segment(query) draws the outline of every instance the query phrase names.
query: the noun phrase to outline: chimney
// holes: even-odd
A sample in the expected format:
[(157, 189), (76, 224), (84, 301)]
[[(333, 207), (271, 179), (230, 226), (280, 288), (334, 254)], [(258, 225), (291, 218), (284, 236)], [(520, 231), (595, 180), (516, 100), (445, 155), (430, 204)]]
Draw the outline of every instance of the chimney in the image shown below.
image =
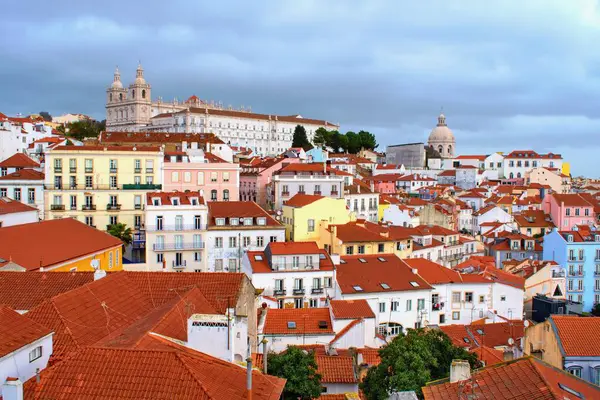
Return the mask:
[(5, 400), (23, 400), (23, 383), (17, 378), (12, 377), (8, 377), (2, 387), (2, 398)]
[(105, 277), (106, 277), (107, 274), (106, 271), (105, 271), (100, 268), (99, 268), (95, 270), (94, 275), (94, 281), (96, 281)]
[(248, 347), (247, 367), (247, 383), (246, 387), (247, 391), (247, 399), (250, 400), (252, 399), (252, 358), (250, 352), (250, 347)]
[(375, 192), (375, 187), (374, 182), (372, 179), (370, 182), (370, 186), (371, 192)]
[(268, 353), (267, 345), (268, 341), (265, 339), (262, 340), (263, 348), (263, 372), (265, 375), (268, 374), (268, 367), (267, 363)]
[(453, 383), (469, 379), (471, 378), (470, 365), (468, 361), (464, 360), (453, 360), (451, 364), (450, 371), (450, 383)]
[(339, 265), (340, 263), (340, 255), (338, 254), (330, 254), (330, 258), (331, 258), (333, 264), (335, 265)]
[(416, 268), (412, 268), (412, 273), (416, 275), (418, 274), (418, 269)]

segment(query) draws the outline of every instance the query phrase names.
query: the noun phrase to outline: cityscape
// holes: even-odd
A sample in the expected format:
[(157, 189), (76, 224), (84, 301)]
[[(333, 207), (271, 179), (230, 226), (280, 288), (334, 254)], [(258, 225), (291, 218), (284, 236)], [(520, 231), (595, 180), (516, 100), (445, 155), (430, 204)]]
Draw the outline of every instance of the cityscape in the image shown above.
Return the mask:
[[(88, 67), (86, 91), (65, 100), (60, 93), (46, 95), (42, 86), (26, 105), (12, 88), (15, 80), (28, 79), (28, 68), (4, 70), (0, 115), (0, 398), (6, 400), (61, 399), (300, 399), (351, 400), (600, 399), (600, 181), (594, 159), (595, 137), (574, 123), (559, 141), (551, 127), (544, 136), (517, 130), (503, 138), (473, 138), (482, 115), (506, 113), (487, 99), (440, 95), (408, 120), (406, 113), (419, 107), (422, 97), (407, 93), (399, 123), (379, 120), (378, 104), (362, 102), (366, 114), (352, 112), (352, 95), (335, 106), (323, 106), (333, 86), (297, 97), (287, 90), (254, 92), (258, 106), (244, 105), (249, 81), (265, 79), (263, 73), (225, 83), (215, 74), (216, 85), (236, 106), (198, 95), (207, 92), (192, 80), (174, 97), (184, 73), (153, 54), (147, 61), (114, 49), (88, 59), (81, 53), (78, 68)], [(306, 26), (325, 11), (357, 23), (357, 32), (373, 33), (363, 25), (389, 21), (385, 9), (398, 14), (405, 6), (421, 18), (422, 7), (374, 3), (351, 11), (350, 5), (276, 5), (276, 23), (261, 20), (250, 34), (253, 40), (261, 29), (276, 37), (279, 24), (297, 18), (294, 26), (313, 38)], [(104, 46), (113, 34), (127, 42), (133, 31), (90, 17), (59, 3), (47, 17), (71, 31), (70, 13), (83, 36), (64, 38), (57, 46)], [(570, 14), (557, 3), (544, 11), (550, 19), (559, 16), (580, 28), (569, 41), (583, 42), (590, 12), (600, 17), (597, 1)], [(509, 2), (497, 6), (499, 25), (520, 9)], [(310, 64), (311, 53), (287, 66), (289, 77)], [(255, 12), (233, 1), (230, 22)], [(458, 13), (462, 20), (480, 11), (442, 6), (437, 12)], [(188, 28), (172, 26), (170, 33), (187, 43)], [(170, 53), (159, 29), (154, 52)], [(352, 81), (372, 82), (367, 68), (359, 77), (350, 65)], [(545, 44), (562, 42), (544, 30), (539, 32)], [(523, 12), (533, 22), (545, 3)], [(8, 13), (17, 20), (25, 11), (17, 4)], [(510, 118), (537, 114), (525, 106)], [(100, 21), (107, 34), (90, 40)], [(220, 21), (219, 5), (205, 10)], [(114, 62), (100, 74), (93, 72), (109, 59)], [(158, 10), (143, 10), (138, 16), (159, 15)], [(48, 81), (61, 81), (58, 73), (48, 72)], [(323, 48), (339, 56), (323, 37)], [(478, 28), (469, 24), (475, 45)], [(437, 76), (437, 65), (422, 71)], [(326, 29), (327, 39), (343, 38)], [(584, 105), (572, 115), (588, 115)], [(209, 57), (213, 44), (199, 51)], [(230, 54), (244, 51), (241, 41)], [(329, 65), (320, 72), (326, 80)]]

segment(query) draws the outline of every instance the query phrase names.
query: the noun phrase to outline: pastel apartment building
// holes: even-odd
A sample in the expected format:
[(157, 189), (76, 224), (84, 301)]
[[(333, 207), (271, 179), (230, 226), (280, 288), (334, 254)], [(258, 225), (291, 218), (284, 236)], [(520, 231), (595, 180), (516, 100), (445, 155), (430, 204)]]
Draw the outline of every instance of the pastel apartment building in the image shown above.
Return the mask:
[(549, 154), (538, 154), (537, 152), (530, 150), (516, 150), (504, 156), (503, 175), (504, 178), (519, 184), (525, 183), (526, 174), (534, 168), (543, 167), (562, 169), (563, 161), (562, 156), (559, 154), (547, 153)]
[(145, 233), (146, 263), (148, 271), (193, 272), (201, 272), (206, 271), (206, 251), (205, 240), (208, 215), (208, 209), (203, 198), (198, 191), (182, 192), (152, 192), (147, 194), (145, 212)]
[(16, 200), (6, 197), (0, 197), (0, 228), (39, 221), (39, 210), (33, 207)]
[(263, 159), (259, 158), (254, 158), (247, 163), (241, 164), (240, 181), (240, 185), (239, 189), (240, 195), (240, 200), (245, 201), (253, 201), (263, 208), (267, 207), (270, 196), (267, 195), (268, 188), (272, 182), (272, 178), (274, 173), (286, 165), (299, 162), (300, 158), (290, 158), (279, 157)]
[(596, 218), (594, 210), (594, 205), (585, 197), (580, 194), (573, 193), (571, 194), (561, 194), (556, 193), (546, 196), (543, 200), (542, 205), (544, 212), (552, 217), (552, 220), (559, 230), (570, 230), (577, 225), (594, 225)]

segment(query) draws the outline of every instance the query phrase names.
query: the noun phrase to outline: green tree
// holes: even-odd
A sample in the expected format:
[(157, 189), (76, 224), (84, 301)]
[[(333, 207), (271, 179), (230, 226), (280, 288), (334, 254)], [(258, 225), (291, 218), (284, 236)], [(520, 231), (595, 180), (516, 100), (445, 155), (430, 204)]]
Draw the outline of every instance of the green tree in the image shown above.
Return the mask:
[(358, 132), (358, 135), (360, 139), (360, 145), (361, 147), (366, 149), (373, 150), (377, 147), (378, 147), (375, 136), (369, 132), (362, 130)]
[(105, 120), (101, 121), (92, 120), (84, 119), (67, 124), (66, 128), (64, 130), (65, 134), (78, 140), (82, 140), (86, 138), (97, 137), (105, 128)]
[(321, 394), (321, 377), (317, 372), (317, 366), (313, 352), (309, 352), (294, 346), (290, 346), (286, 351), (278, 354), (274, 353), (270, 353), (268, 357), (268, 374), (284, 378), (287, 380), (283, 393), (283, 399), (288, 400), (318, 398)]
[(354, 132), (350, 131), (345, 134), (347, 141), (347, 149), (348, 153), (355, 154), (359, 152), (361, 148), (361, 140), (360, 135)]
[(440, 330), (409, 329), (407, 333), (398, 336), (387, 345), (380, 350), (381, 363), (377, 366), (370, 368), (360, 386), (369, 400), (380, 400), (387, 399), (390, 393), (398, 391), (409, 391), (414, 390), (420, 398), (422, 394), (421, 389), (427, 382), (448, 377), (452, 360), (457, 359), (468, 360), (472, 368), (481, 366), (476, 355), (468, 352), (464, 349), (453, 345), (447, 335)]
[(600, 303), (595, 303), (593, 307), (592, 306), (591, 314), (597, 317), (600, 316)]
[(132, 242), (132, 230), (125, 225), (127, 224), (122, 223), (118, 223), (109, 226), (108, 231), (109, 234), (119, 239), (123, 242), (123, 249)]
[(329, 131), (322, 127), (319, 127), (315, 132), (315, 134), (313, 138), (313, 143), (315, 146), (322, 147), (326, 146), (330, 143), (332, 134), (331, 131)]
[(306, 150), (306, 149), (310, 149), (311, 145), (307, 137), (306, 131), (304, 127), (298, 124), (295, 128), (294, 132), (293, 137), (292, 147), (301, 147)]
[(51, 122), (52, 120), (52, 116), (46, 111), (42, 111), (38, 114), (45, 120), (43, 121)]

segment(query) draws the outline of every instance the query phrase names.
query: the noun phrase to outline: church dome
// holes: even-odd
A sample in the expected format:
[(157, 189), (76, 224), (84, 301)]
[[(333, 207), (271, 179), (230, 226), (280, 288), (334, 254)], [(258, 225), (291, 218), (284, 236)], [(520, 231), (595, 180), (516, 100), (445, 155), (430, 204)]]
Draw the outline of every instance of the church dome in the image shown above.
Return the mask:
[(438, 123), (436, 127), (432, 130), (429, 137), (428, 142), (431, 145), (435, 143), (439, 143), (444, 144), (446, 143), (451, 144), (455, 141), (454, 135), (451, 131), (446, 124), (444, 114), (440, 114), (438, 118)]
[(146, 82), (143, 75), (143, 69), (140, 62), (137, 67), (136, 74), (135, 84), (141, 85), (145, 85), (146, 83)]
[(111, 83), (111, 88), (116, 89), (122, 89), (123, 87), (122, 83), (120, 79), (120, 73), (118, 67), (116, 67), (114, 74), (114, 79), (112, 85)]

